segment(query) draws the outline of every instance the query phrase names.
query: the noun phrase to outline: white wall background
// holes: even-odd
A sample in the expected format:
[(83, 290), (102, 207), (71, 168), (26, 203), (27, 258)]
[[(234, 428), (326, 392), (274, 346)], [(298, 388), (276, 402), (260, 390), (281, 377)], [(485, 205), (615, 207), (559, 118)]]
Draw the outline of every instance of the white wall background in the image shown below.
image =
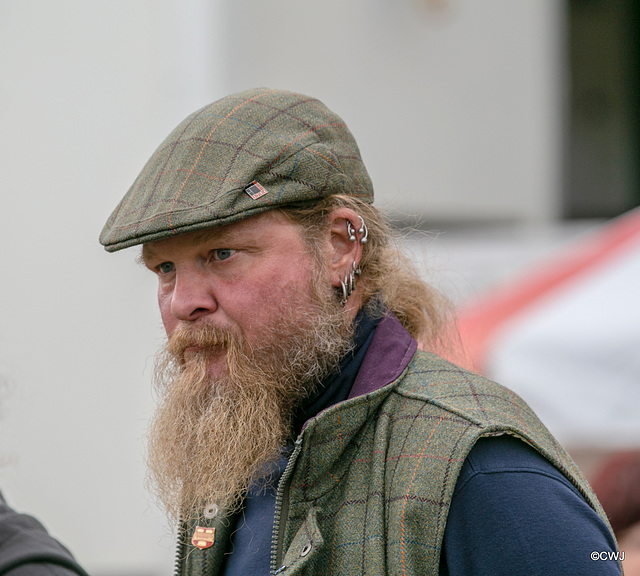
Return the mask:
[(107, 256), (96, 241), (104, 221), (160, 140), (188, 113), (227, 92), (256, 85), (283, 87), (318, 95), (346, 119), (359, 140), (381, 203), (402, 213), (425, 213), (428, 219), (502, 218), (534, 221), (554, 216), (559, 191), (561, 11), (555, 0), (430, 0), (326, 0), (322, 3), (297, 0), (0, 0), (0, 249), (3, 263), (0, 284), (0, 459), (0, 486), (15, 507), (35, 513), (71, 548), (92, 574), (170, 574), (173, 539), (143, 487), (144, 430), (153, 406), (150, 384), (152, 357), (162, 338), (152, 278), (136, 266), (132, 251)]
[(228, 61), (232, 89), (262, 85), (287, 88), (317, 96), (344, 117), (356, 136), (372, 176), (379, 203), (403, 215), (417, 214), (432, 221), (481, 219), (539, 221), (559, 215), (561, 175), (563, 40), (563, 3), (556, 0), (325, 0), (321, 3), (296, 0), (228, 0), (233, 46)]
[(143, 487), (143, 435), (152, 406), (150, 383), (152, 357), (162, 337), (155, 305), (153, 280), (135, 264), (133, 252), (108, 256), (96, 240), (104, 221), (157, 144), (181, 118), (219, 93), (215, 8), (197, 0), (176, 2), (152, 0), (40, 0), (0, 1), (0, 247), (3, 263), (0, 290), (0, 379), (2, 383), (0, 430), (0, 486), (14, 507), (33, 512), (72, 550), (93, 574), (170, 574), (173, 563), (173, 537)]

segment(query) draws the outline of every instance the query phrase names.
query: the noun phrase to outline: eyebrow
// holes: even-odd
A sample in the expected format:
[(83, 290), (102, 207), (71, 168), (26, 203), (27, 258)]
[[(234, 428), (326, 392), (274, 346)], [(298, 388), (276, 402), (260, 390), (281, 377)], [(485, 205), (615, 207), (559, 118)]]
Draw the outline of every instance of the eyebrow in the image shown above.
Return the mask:
[(137, 262), (145, 266), (148, 260), (155, 258), (157, 256), (151, 247), (147, 244), (143, 244), (139, 256), (138, 254)]

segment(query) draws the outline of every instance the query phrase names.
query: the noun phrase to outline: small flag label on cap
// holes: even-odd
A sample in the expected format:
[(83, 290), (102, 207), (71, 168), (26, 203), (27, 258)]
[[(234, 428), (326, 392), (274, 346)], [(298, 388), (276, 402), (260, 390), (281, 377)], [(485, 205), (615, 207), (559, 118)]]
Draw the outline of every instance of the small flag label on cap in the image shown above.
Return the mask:
[(259, 198), (265, 195), (268, 191), (260, 184), (256, 181), (253, 181), (246, 189), (245, 187), (245, 192), (254, 200)]
[(215, 528), (211, 528), (196, 526), (194, 533), (192, 537), (192, 544), (201, 550), (212, 546), (215, 540)]

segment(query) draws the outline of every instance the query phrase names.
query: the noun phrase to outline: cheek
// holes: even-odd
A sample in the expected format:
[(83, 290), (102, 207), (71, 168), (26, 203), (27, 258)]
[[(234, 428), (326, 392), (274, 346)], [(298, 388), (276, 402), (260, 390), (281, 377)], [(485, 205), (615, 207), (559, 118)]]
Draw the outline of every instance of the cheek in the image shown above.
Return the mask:
[(171, 312), (171, 299), (169, 295), (158, 292), (158, 304), (162, 322), (167, 335), (171, 335), (177, 325), (178, 321)]
[(244, 324), (248, 327), (257, 324), (261, 324), (263, 319), (268, 317), (273, 309), (274, 305), (279, 299), (278, 294), (282, 291), (276, 286), (267, 282), (261, 282), (254, 284), (245, 283), (229, 291), (229, 296), (226, 301), (222, 306), (226, 313), (233, 319), (237, 319), (238, 323)]
[(235, 287), (233, 294), (235, 316), (244, 329), (250, 331), (258, 327), (273, 324), (278, 318), (283, 310), (307, 305), (309, 300), (309, 280), (304, 274), (298, 275), (284, 276), (281, 272), (271, 275), (265, 275), (257, 282), (246, 283)]

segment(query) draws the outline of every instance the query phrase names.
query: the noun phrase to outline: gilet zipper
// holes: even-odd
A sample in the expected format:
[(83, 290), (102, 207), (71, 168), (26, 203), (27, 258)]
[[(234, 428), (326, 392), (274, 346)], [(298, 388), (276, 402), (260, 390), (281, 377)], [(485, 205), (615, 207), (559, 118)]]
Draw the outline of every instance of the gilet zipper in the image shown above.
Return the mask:
[[(301, 451), (303, 432), (298, 437), (295, 442), (293, 451), (288, 461), (279, 483), (276, 498), (271, 551), (271, 567), (270, 574), (274, 576), (283, 568), (282, 564), (283, 554), (283, 542), (286, 525), (286, 519), (288, 515), (290, 478), (292, 474), (298, 456)], [(285, 521), (282, 520), (284, 516)]]
[(182, 563), (184, 558), (185, 546), (185, 534), (186, 530), (184, 524), (181, 519), (179, 522), (180, 529), (179, 527), (178, 539), (176, 548), (176, 552), (174, 570), (174, 576), (181, 576), (182, 572)]

